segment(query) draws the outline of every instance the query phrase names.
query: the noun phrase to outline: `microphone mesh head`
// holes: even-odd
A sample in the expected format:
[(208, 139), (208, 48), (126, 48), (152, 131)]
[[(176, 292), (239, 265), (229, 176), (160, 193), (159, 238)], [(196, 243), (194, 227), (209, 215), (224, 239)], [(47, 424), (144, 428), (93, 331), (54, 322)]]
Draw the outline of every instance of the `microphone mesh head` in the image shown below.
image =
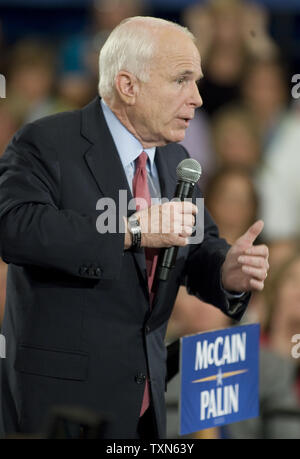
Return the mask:
[(178, 180), (180, 181), (196, 183), (199, 179), (201, 175), (202, 171), (201, 165), (195, 159), (187, 158), (180, 162), (177, 167), (176, 172)]

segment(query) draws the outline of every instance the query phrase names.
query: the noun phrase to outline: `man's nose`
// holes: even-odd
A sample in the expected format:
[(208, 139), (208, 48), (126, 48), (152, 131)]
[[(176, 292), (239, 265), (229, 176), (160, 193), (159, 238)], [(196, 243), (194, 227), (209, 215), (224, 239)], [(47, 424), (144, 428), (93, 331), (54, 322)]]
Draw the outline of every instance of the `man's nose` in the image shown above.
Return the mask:
[(203, 101), (199, 92), (198, 86), (196, 82), (195, 82), (193, 86), (193, 91), (191, 97), (191, 104), (193, 104), (195, 108), (201, 107), (203, 105)]

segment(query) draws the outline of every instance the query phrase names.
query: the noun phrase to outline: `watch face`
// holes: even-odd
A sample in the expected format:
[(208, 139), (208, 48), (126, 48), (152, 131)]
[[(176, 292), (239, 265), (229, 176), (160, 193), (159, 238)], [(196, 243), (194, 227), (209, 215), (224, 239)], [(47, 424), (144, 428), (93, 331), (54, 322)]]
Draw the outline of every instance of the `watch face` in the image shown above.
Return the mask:
[(128, 221), (129, 225), (129, 230), (131, 231), (135, 231), (137, 227), (138, 228), (140, 227), (139, 220), (134, 214), (133, 216), (129, 217)]
[(133, 216), (129, 217), (128, 222), (129, 220), (130, 224), (135, 226), (139, 225), (139, 221), (137, 217), (135, 215), (131, 215)]
[(131, 246), (134, 248), (140, 248), (141, 244), (141, 229), (139, 219), (134, 215), (133, 215), (128, 218), (128, 229), (132, 236), (132, 242)]

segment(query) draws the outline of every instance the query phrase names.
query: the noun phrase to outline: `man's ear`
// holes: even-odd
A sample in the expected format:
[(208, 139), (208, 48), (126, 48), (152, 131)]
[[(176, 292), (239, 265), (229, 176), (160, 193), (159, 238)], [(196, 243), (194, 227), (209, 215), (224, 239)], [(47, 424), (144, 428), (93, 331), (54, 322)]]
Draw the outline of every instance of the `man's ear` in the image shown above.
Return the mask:
[(122, 70), (117, 74), (115, 81), (115, 88), (119, 96), (124, 103), (131, 106), (135, 104), (139, 88), (138, 80), (132, 73)]

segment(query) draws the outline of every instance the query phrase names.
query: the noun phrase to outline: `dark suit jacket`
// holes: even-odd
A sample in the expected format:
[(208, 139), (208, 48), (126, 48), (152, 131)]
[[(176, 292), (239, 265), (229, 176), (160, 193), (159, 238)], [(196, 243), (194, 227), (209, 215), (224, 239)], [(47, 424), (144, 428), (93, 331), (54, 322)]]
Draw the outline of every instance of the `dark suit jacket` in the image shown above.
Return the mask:
[[(185, 281), (190, 291), (228, 313), (228, 303), (220, 287), (220, 271), (228, 246), (225, 241), (218, 238), (217, 228), (209, 215), (205, 212), (205, 237), (203, 243), (179, 249), (176, 265), (168, 282), (160, 286), (151, 313), (149, 306), (144, 251), (124, 251), (124, 233), (100, 234), (96, 228), (97, 218), (104, 210), (96, 210), (96, 203), (100, 197), (111, 197), (117, 203), (120, 189), (126, 190), (131, 199), (126, 177), (97, 98), (81, 110), (48, 117), (25, 126), (14, 137), (0, 161), (0, 246), (3, 259), (8, 263), (7, 300), (2, 333), (6, 336), (7, 358), (2, 360), (1, 383), (1, 411), (3, 432), (35, 432), (40, 430), (45, 416), (52, 405), (62, 404), (84, 406), (110, 415), (112, 420), (106, 437), (132, 438), (135, 434), (144, 391), (145, 375), (149, 375), (159, 435), (165, 436), (165, 418), (164, 397), (166, 374), (166, 352), (164, 341), (166, 327), (180, 283)], [(163, 196), (172, 199), (176, 184), (176, 165), (188, 155), (183, 148), (175, 143), (156, 150), (156, 160)], [(233, 316), (240, 319), (246, 304), (239, 304)], [(123, 221), (117, 210), (117, 223)]]

